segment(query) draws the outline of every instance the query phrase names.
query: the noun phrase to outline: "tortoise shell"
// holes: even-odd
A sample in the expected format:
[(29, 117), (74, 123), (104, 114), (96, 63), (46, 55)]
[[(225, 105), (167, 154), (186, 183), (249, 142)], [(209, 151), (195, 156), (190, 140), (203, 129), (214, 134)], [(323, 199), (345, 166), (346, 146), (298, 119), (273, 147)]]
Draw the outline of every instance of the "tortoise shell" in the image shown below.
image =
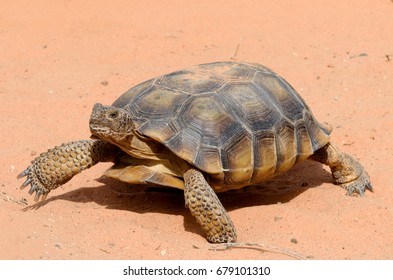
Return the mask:
[(114, 102), (113, 106), (123, 108), (130, 112), (138, 132), (161, 143), (176, 155), (209, 175), (212, 185), (222, 185), (243, 186), (257, 183), (289, 169), (297, 163), (307, 158), (320, 148), (328, 143), (331, 130), (328, 126), (317, 121), (304, 101), (294, 89), (281, 77), (262, 65), (236, 62), (218, 62), (194, 66), (146, 81), (128, 90)]

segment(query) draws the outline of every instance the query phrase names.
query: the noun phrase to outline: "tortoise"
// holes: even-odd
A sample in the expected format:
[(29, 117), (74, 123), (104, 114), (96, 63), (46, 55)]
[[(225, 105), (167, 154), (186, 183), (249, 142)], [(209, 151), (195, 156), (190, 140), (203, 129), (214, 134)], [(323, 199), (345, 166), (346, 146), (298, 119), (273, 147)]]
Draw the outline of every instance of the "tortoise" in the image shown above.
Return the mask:
[(330, 167), (334, 183), (344, 188), (349, 195), (363, 195), (366, 189), (372, 190), (369, 176), (360, 163), (350, 155), (342, 152), (330, 142), (331, 126), (317, 121), (301, 96), (282, 77), (260, 64), (229, 61), (201, 64), (154, 78), (138, 85), (125, 92), (110, 106), (94, 104), (89, 123), (92, 135), (90, 139), (66, 143), (49, 150), (34, 159), (26, 170), (19, 174), (18, 178), (27, 177), (21, 188), (31, 185), (30, 194), (35, 193), (35, 200), (45, 199), (49, 192), (70, 180), (75, 175), (99, 162), (114, 162), (113, 166), (105, 172), (104, 176), (131, 184), (147, 184), (171, 187), (184, 190), (185, 204), (205, 232), (208, 241), (214, 243), (236, 242), (236, 231), (231, 219), (215, 193), (239, 188), (258, 183), (289, 170), (296, 164), (309, 158)]

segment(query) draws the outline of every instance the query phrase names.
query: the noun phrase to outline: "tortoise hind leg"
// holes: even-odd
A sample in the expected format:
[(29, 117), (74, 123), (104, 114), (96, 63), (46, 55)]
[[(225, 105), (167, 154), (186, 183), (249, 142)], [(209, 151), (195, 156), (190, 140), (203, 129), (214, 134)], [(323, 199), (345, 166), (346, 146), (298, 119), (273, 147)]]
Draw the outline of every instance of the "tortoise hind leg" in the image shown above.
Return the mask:
[(195, 169), (190, 169), (184, 174), (185, 188), (184, 194), (185, 196), (185, 204), (190, 210), (192, 215), (196, 218), (198, 223), (200, 224), (207, 235), (207, 241), (214, 243), (223, 243), (236, 242), (236, 230), (229, 216), (219, 200), (216, 194), (206, 181), (201, 172)]
[(357, 193), (361, 196), (363, 196), (366, 189), (373, 191), (370, 180), (369, 176), (361, 164), (351, 156), (340, 151), (337, 147), (330, 143), (328, 143), (323, 147), (315, 152), (310, 158), (316, 161), (320, 162), (329, 166), (331, 170), (333, 179), (336, 184), (342, 187), (347, 190), (349, 196), (355, 194), (353, 193)]

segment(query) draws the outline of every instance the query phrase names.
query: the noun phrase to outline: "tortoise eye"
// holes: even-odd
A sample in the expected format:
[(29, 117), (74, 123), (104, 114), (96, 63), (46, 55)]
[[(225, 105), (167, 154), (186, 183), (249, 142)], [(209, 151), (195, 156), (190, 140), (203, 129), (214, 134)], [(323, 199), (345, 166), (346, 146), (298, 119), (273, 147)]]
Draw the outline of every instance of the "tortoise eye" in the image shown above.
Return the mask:
[(108, 114), (108, 118), (114, 119), (118, 117), (118, 111), (113, 111)]

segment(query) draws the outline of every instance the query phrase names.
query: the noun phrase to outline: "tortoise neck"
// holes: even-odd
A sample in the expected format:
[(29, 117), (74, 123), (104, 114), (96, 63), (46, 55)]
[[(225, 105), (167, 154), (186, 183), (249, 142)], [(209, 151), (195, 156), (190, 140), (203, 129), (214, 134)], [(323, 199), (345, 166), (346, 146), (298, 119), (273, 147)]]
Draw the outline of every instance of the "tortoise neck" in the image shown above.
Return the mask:
[(155, 141), (136, 132), (128, 137), (127, 143), (125, 147), (119, 147), (127, 153), (136, 158), (143, 159), (161, 160), (162, 158), (166, 158), (170, 152), (161, 144)]

